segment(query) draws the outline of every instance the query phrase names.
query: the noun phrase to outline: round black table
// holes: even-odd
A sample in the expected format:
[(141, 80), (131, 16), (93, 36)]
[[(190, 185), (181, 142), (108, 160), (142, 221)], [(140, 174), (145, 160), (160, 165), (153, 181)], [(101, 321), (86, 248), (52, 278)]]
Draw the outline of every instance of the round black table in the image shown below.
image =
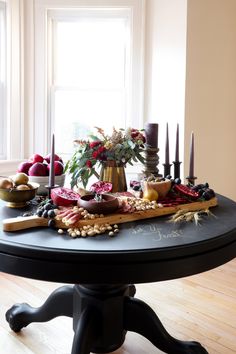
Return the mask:
[[(32, 322), (43, 322), (62, 315), (73, 317), (74, 337), (71, 354), (105, 353), (113, 351), (122, 345), (127, 331), (134, 331), (146, 337), (157, 347), (164, 352), (173, 354), (184, 353), (208, 353), (199, 343), (192, 341), (181, 341), (169, 335), (152, 309), (146, 304), (135, 297), (135, 283), (153, 282), (178, 278), (206, 271), (232, 260), (236, 255), (236, 203), (222, 196), (218, 196), (219, 205), (211, 210), (215, 216), (203, 216), (201, 224), (197, 226), (192, 222), (176, 224), (168, 222), (169, 217), (162, 217), (121, 224), (119, 233), (114, 239), (105, 234), (94, 237), (73, 239), (65, 234), (61, 235), (48, 228), (36, 228), (12, 233), (0, 231), (0, 270), (10, 274), (48, 281), (69, 283), (74, 285), (65, 285), (54, 291), (40, 308), (33, 308), (27, 304), (17, 304), (7, 311), (6, 318), (12, 329), (17, 332)], [(25, 211), (8, 208), (0, 203), (0, 220), (17, 216)]]

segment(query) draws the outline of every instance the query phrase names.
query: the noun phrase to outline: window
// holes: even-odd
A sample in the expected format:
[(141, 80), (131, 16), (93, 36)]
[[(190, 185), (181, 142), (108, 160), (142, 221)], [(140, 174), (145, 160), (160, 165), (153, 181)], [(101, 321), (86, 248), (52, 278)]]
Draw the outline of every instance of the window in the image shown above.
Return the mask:
[(142, 11), (143, 1), (131, 0), (113, 0), (89, 1), (89, 6), (87, 1), (46, 1), (47, 5), (37, 0), (35, 10), (35, 151), (41, 151), (43, 146), (49, 145), (51, 132), (55, 132), (56, 138), (56, 149), (59, 154), (66, 155), (73, 151), (73, 139), (86, 137), (92, 127), (99, 126), (109, 131), (114, 127), (143, 126), (142, 107), (142, 29)]
[(52, 67), (52, 81), (49, 85), (52, 129), (57, 137), (57, 152), (62, 153), (69, 153), (73, 146), (72, 142), (77, 138), (85, 138), (94, 126), (101, 126), (107, 130), (111, 130), (113, 126), (124, 127), (129, 123), (128, 113), (130, 104), (129, 100), (130, 46), (130, 15), (128, 10), (122, 11), (80, 10), (77, 14), (76, 18), (67, 16), (62, 19), (52, 16), (52, 34), (51, 49)]
[(6, 18), (5, 3), (4, 3), (0, 1), (0, 160), (6, 158), (6, 140), (5, 142), (6, 134)]

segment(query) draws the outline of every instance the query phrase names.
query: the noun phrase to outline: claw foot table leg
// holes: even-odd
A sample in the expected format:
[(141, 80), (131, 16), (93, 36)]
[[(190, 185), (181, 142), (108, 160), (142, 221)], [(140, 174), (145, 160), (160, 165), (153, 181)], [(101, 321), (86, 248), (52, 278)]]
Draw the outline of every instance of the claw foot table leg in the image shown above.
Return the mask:
[(128, 331), (133, 331), (140, 334), (145, 337), (150, 341), (158, 348), (164, 352), (170, 354), (207, 354), (207, 351), (202, 347), (200, 343), (192, 341), (182, 341), (178, 340), (173, 337), (167, 332), (159, 319), (155, 313), (147, 304), (140, 300), (132, 298), (126, 298), (125, 300), (124, 317), (125, 315), (124, 321), (125, 329)]
[(14, 331), (18, 332), (24, 327), (33, 322), (45, 322), (50, 320), (58, 316), (64, 316), (73, 317), (73, 286), (64, 286), (55, 290), (48, 298), (42, 306), (38, 308), (34, 308), (29, 305), (25, 303), (13, 305), (6, 313), (6, 319), (9, 323), (10, 328)]

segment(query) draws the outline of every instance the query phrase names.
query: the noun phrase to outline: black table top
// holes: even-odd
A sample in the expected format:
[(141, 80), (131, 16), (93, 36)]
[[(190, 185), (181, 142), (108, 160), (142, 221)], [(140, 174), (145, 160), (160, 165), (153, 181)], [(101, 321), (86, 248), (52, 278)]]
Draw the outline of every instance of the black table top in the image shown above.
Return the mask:
[[(172, 279), (194, 274), (211, 269), (233, 259), (236, 255), (236, 203), (229, 199), (218, 195), (219, 206), (211, 209), (215, 216), (205, 216), (198, 227), (192, 222), (187, 223), (175, 224), (168, 222), (169, 217), (161, 217), (122, 224), (119, 225), (120, 232), (112, 238), (107, 235), (100, 235), (95, 237), (71, 239), (67, 234), (60, 235), (55, 231), (48, 228), (36, 228), (11, 233), (2, 231), (2, 226), (0, 221), (0, 270), (13, 274), (44, 280), (73, 283), (136, 283)], [(1, 201), (0, 206), (0, 220), (21, 215), (25, 211), (7, 208)]]

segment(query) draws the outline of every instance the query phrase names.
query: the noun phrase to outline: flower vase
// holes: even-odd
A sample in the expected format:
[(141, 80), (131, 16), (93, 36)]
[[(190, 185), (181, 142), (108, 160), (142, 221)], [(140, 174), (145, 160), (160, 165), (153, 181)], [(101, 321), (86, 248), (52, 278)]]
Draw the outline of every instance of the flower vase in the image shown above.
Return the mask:
[(119, 165), (113, 161), (108, 161), (104, 163), (103, 162), (100, 174), (100, 180), (103, 181), (112, 183), (113, 188), (112, 189), (112, 193), (128, 191), (127, 190), (127, 185), (126, 181), (125, 168), (123, 164), (119, 164)]

